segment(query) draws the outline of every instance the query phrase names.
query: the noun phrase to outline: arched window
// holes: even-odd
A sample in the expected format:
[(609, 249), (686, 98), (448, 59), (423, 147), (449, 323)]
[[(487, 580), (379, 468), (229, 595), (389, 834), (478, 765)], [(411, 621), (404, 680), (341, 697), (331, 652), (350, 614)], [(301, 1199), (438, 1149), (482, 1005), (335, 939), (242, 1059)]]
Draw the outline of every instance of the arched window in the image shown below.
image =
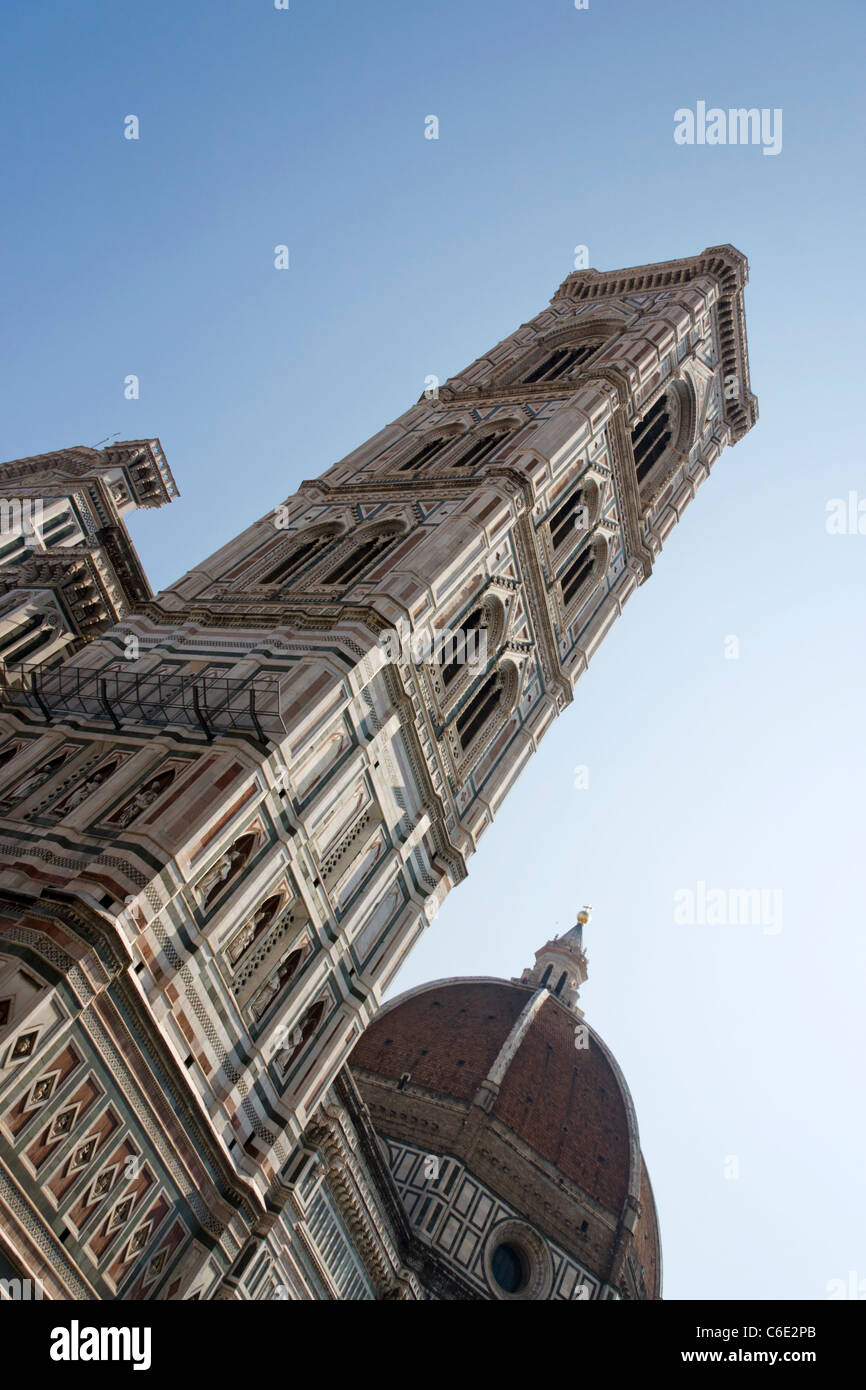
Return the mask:
[(487, 432), (471, 437), (467, 446), (460, 450), (458, 454), (449, 460), (449, 467), (474, 468), (498, 453), (511, 431)]
[(502, 659), (486, 675), (470, 679), (454, 701), (447, 727), (447, 739), (456, 762), (460, 764), (469, 752), (480, 752), (501, 728), (519, 693), (520, 679), (518, 667), (509, 659)]
[(525, 384), (543, 383), (557, 381), (567, 376), (577, 368), (587, 362), (597, 351), (601, 345), (601, 341), (587, 341), (574, 346), (563, 345), (555, 348), (546, 355), (539, 364), (522, 378)]
[(545, 987), (550, 979), (552, 971), (552, 965), (548, 964), (545, 969), (540, 982), (541, 987)]
[(27, 551), (26, 542), (24, 536), (19, 534), (6, 544), (0, 547), (0, 564), (9, 563), (21, 553)]
[(42, 534), (45, 544), (53, 543), (58, 537), (62, 529), (64, 534), (71, 534), (76, 528), (72, 525), (72, 531), (68, 531), (72, 518), (70, 511), (65, 509), (46, 520), (42, 527)]
[[(0, 651), (5, 651), (21, 640), (41, 627), (45, 614), (39, 613), (30, 616), (0, 638)], [(14, 660), (18, 659), (16, 653)]]
[(575, 524), (578, 507), (582, 498), (579, 492), (576, 496), (572, 496), (556, 510), (550, 520), (550, 528), (551, 540), (554, 550), (575, 530)]
[[(460, 432), (431, 439), (400, 466), (400, 471), (414, 469), (430, 463), (444, 464), (451, 468), (474, 468), (497, 454), (509, 436), (515, 432), (513, 426), (506, 429), (484, 430), (477, 433)], [(516, 428), (522, 428), (522, 423)]]
[(258, 582), (262, 584), (271, 584), (284, 583), (321, 553), (333, 539), (334, 533), (316, 535), (306, 540), (299, 541), (288, 554), (276, 565), (261, 576)]
[(458, 628), (450, 634), (450, 660), (442, 666), (442, 680), (446, 690), (466, 663), (467, 653), (477, 650), (473, 644), (475, 640), (474, 634), (484, 625), (484, 608), (478, 605)]
[(324, 576), (322, 583), (328, 585), (347, 585), (366, 569), (392, 546), (396, 535), (391, 532), (386, 534), (375, 534), (356, 543), (341, 560), (334, 569)]
[(563, 970), (558, 981), (554, 992), (556, 996), (560, 996), (567, 979), (567, 973)]
[(405, 461), (399, 465), (399, 472), (420, 467), (433, 459), (451, 443), (452, 439), (448, 437), (437, 436), (427, 441)]
[(661, 396), (631, 432), (631, 441), (636, 467), (638, 483), (642, 482), (655, 464), (666, 451), (672, 440), (671, 414), (667, 396)]
[(56, 635), (56, 630), (49, 624), (45, 624), (41, 618), (39, 629), (21, 646), (16, 649), (11, 655), (12, 664), (23, 663), (53, 641)]
[(587, 477), (557, 505), (547, 519), (551, 549), (558, 562), (560, 550), (563, 557), (577, 545), (582, 545), (597, 523), (601, 509), (602, 494), (598, 483), (593, 477)]
[(76, 542), (82, 539), (80, 528), (77, 524), (70, 522), (70, 523), (55, 531), (45, 538), (46, 546), (55, 547), (63, 544), (72, 538), (74, 538)]
[(500, 695), (500, 685), (498, 673), (494, 671), (480, 685), (477, 691), (456, 720), (457, 731), (462, 750), (465, 751), (475, 736), (498, 707)]
[(21, 742), (15, 740), (11, 740), (0, 749), (0, 768), (3, 767), (16, 756), (23, 746)]
[(589, 577), (592, 571), (595, 558), (591, 546), (586, 546), (581, 550), (562, 575), (561, 582), (563, 602), (567, 608)]

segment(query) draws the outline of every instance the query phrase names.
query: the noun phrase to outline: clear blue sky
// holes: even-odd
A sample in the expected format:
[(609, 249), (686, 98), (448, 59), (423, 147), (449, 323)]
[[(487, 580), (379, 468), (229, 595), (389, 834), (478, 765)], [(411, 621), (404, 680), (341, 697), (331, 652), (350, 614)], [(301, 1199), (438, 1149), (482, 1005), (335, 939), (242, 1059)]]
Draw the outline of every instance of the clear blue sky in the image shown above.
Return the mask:
[[(268, 0), (150, 0), (147, 4), (6, 0), (3, 22), (2, 415), (2, 459), (105, 438), (159, 435), (183, 495), (172, 507), (132, 519), (132, 532), (155, 587), (165, 584), (412, 404), (430, 372), (444, 380), (544, 306), (584, 243), (599, 270), (683, 256), (729, 240), (749, 256), (748, 331), (759, 426), (722, 460), (604, 648), (398, 983), (459, 974), (518, 974), (540, 944), (592, 901), (586, 1015), (614, 1050), (631, 1085), (660, 1211), (667, 1297), (823, 1299), (830, 1279), (865, 1278), (862, 1085), (864, 945), (864, 536), (826, 534), (826, 502), (866, 488), (861, 419), (863, 4), (771, 0), (593, 0), (579, 13), (569, 0), (295, 1), (282, 13)], [(673, 112), (697, 103), (783, 109), (783, 150), (675, 145)], [(783, 889), (783, 928), (676, 926), (673, 893), (702, 881), (713, 887)], [(290, 246), (291, 270), (272, 268), (276, 244)], [(140, 141), (122, 138), (127, 114), (140, 117)], [(124, 400), (123, 379), (140, 376), (140, 400)], [(440, 140), (424, 140), (426, 115), (439, 116)], [(589, 789), (573, 788), (576, 763), (589, 766)], [(723, 656), (729, 635), (740, 638), (739, 660)]]

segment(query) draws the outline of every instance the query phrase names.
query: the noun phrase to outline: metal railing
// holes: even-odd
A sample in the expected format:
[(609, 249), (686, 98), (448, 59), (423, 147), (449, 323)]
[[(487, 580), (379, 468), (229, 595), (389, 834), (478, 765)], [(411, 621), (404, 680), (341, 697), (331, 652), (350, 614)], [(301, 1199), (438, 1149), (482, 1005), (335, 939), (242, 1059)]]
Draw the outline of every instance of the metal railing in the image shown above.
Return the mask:
[(49, 723), (74, 715), (112, 724), (117, 731), (138, 726), (195, 728), (201, 730), (209, 742), (217, 735), (235, 732), (253, 734), (263, 743), (277, 741), (287, 732), (280, 712), (279, 677), (271, 672), (247, 678), (189, 676), (116, 670), (98, 671), (68, 665), (5, 669), (0, 704), (11, 709), (27, 709)]

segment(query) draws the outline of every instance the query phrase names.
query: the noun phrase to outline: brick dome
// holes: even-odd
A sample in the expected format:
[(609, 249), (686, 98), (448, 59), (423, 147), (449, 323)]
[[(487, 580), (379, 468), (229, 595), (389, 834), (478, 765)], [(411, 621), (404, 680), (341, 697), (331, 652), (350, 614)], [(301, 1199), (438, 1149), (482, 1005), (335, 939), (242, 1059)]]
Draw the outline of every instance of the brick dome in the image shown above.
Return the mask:
[[(577, 1014), (546, 989), (504, 980), (463, 978), (436, 982), (406, 993), (384, 1007), (357, 1043), (349, 1064), (364, 1095), (373, 1095), (386, 1125), (382, 1096), (390, 1090), (396, 1108), (398, 1092), (406, 1113), (392, 1107), (391, 1128), (414, 1129), (431, 1149), (459, 1150), (466, 1142), (474, 1152), (490, 1152), (494, 1134), (517, 1154), (530, 1150), (543, 1170), (564, 1179), (612, 1219), (610, 1226), (626, 1221), (633, 1233), (647, 1298), (660, 1297), (660, 1247), (654, 1201), (640, 1150), (634, 1107), (621, 1071), (601, 1039)], [(575, 1029), (585, 1027), (586, 1048), (575, 1047)]]

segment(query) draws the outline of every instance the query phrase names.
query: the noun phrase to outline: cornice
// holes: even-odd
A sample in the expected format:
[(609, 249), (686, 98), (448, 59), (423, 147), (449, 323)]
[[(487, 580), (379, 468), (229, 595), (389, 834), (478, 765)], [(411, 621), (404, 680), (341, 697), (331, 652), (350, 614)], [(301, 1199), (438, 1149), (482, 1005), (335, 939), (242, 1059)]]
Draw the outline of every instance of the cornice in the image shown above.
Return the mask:
[(722, 367), (724, 377), (735, 377), (741, 388), (736, 398), (724, 400), (725, 418), (731, 429), (733, 442), (739, 440), (758, 419), (758, 401), (751, 391), (743, 298), (744, 287), (748, 282), (748, 263), (746, 257), (730, 244), (709, 247), (698, 256), (607, 272), (592, 269), (574, 272), (564, 280), (550, 302), (554, 303), (563, 299), (585, 302), (652, 292), (673, 292), (702, 277), (710, 278), (718, 285), (720, 294), (717, 309)]
[(504, 402), (518, 404), (536, 401), (539, 405), (555, 400), (567, 400), (576, 390), (574, 378), (566, 378), (561, 384), (556, 382), (545, 383), (541, 389), (538, 384), (525, 385), (517, 383), (494, 386), (487, 384), (452, 386), (445, 384), (439, 388), (439, 402), (461, 404), (470, 400), (474, 408), (487, 403), (493, 405)]

